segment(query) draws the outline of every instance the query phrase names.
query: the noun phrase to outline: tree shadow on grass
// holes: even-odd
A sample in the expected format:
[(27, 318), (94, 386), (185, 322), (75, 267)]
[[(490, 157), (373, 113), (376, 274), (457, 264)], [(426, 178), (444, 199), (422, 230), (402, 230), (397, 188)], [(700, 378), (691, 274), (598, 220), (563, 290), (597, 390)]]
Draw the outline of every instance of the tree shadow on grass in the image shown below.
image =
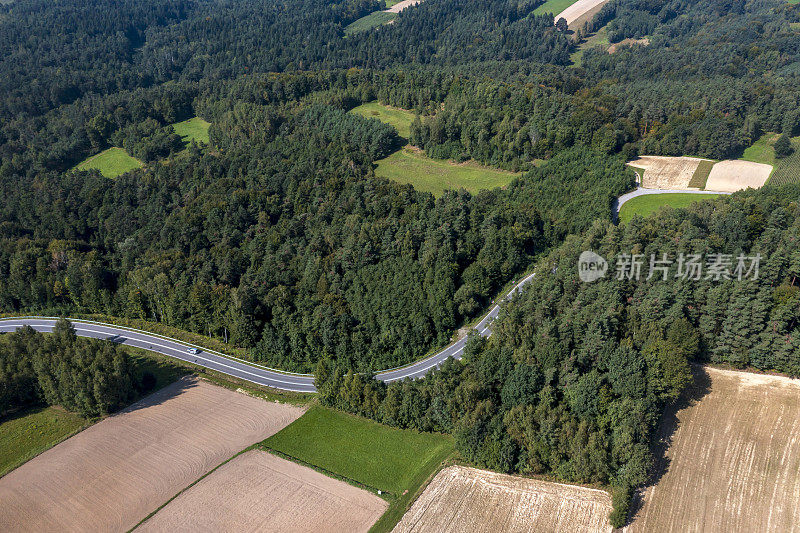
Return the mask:
[(644, 504), (644, 496), (647, 489), (659, 483), (670, 467), (670, 460), (667, 453), (673, 441), (674, 436), (680, 425), (678, 413), (685, 409), (692, 407), (711, 392), (711, 379), (704, 367), (700, 365), (692, 365), (692, 382), (674, 403), (666, 407), (660, 421), (651, 449), (654, 461), (647, 485), (635, 491), (628, 518), (627, 525), (631, 523)]

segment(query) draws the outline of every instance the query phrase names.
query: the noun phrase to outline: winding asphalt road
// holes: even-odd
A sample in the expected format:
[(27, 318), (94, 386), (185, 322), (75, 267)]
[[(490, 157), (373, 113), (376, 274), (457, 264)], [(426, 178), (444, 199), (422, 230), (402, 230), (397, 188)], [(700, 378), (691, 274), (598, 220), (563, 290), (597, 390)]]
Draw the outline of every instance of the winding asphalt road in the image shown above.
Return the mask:
[[(218, 352), (170, 338), (139, 330), (125, 328), (114, 325), (69, 318), (78, 336), (107, 340), (159, 353), (254, 383), (286, 391), (311, 393), (316, 392), (313, 375), (286, 373), (231, 357)], [(420, 378), (449, 358), (461, 359), (466, 341), (465, 336), (432, 356), (406, 366), (377, 373), (375, 377), (385, 383), (409, 378)], [(57, 320), (51, 317), (20, 317), (0, 319), (0, 333), (12, 332), (23, 326), (27, 325), (40, 332), (51, 332)], [(490, 325), (499, 313), (500, 305), (495, 305), (474, 328), (483, 337), (491, 335)], [(509, 300), (536, 274), (530, 274), (515, 285), (502, 300)], [(199, 353), (189, 353), (193, 347)]]

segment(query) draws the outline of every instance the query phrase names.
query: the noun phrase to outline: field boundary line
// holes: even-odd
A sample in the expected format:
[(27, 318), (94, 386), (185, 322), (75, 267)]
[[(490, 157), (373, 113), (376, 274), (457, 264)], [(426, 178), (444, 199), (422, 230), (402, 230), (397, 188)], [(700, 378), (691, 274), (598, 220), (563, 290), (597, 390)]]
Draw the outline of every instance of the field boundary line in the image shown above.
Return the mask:
[[(260, 443), (253, 446), (265, 452), (290, 461), (295, 463), (312, 469), (327, 476), (347, 483), (363, 490), (366, 490), (379, 496), (389, 495), (396, 500), (398, 496), (391, 492), (371, 486), (348, 477), (336, 473), (298, 458), (275, 449), (265, 444)], [(382, 498), (385, 500), (388, 498)]]

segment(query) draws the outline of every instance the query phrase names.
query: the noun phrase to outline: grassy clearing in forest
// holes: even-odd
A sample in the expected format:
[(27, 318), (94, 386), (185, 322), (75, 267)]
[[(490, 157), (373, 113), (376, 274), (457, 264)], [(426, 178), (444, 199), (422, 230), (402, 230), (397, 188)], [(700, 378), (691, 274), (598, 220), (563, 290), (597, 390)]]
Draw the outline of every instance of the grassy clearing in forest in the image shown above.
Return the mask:
[(791, 139), (794, 152), (788, 156), (783, 158), (776, 158), (773, 146), (779, 135), (775, 133), (766, 133), (751, 146), (747, 148), (741, 158), (742, 160), (773, 165), (774, 169), (767, 183), (770, 185), (780, 185), (800, 182), (800, 137), (795, 137)]
[(75, 167), (78, 170), (85, 170), (96, 169), (104, 176), (110, 178), (115, 178), (124, 173), (142, 167), (143, 163), (129, 155), (124, 149), (116, 147), (112, 147), (86, 159)]
[(193, 118), (177, 123), (173, 124), (174, 132), (181, 137), (184, 142), (188, 144), (193, 140), (199, 143), (209, 144), (209, 136), (208, 131), (210, 124), (200, 117), (193, 117)]
[(610, 42), (608, 38), (607, 30), (607, 26), (604, 26), (596, 32), (587, 37), (583, 42), (578, 45), (576, 50), (570, 55), (571, 62), (575, 65), (580, 65), (585, 51), (600, 45), (605, 51), (610, 46)]
[(394, 127), (400, 136), (407, 140), (410, 136), (410, 127), (415, 115), (413, 112), (398, 108), (387, 106), (374, 101), (364, 104), (352, 109), (351, 112), (358, 114), (367, 118), (375, 118)]
[(397, 17), (397, 14), (385, 11), (376, 11), (353, 22), (343, 29), (345, 36), (370, 30), (380, 26), (392, 20)]
[(437, 198), (442, 195), (445, 190), (463, 188), (473, 194), (481, 190), (505, 186), (512, 182), (519, 174), (483, 166), (474, 162), (458, 163), (436, 160), (427, 157), (421, 151), (407, 147), (376, 163), (375, 175), (403, 183), (410, 183), (416, 190), (433, 193)]
[(768, 133), (763, 135), (749, 147), (745, 151), (740, 159), (746, 161), (775, 165), (775, 155), (773, 146), (779, 135), (772, 133)]
[(636, 214), (645, 217), (657, 211), (664, 206), (669, 206), (675, 208), (684, 208), (695, 202), (717, 198), (720, 195), (710, 194), (670, 193), (639, 196), (631, 199), (621, 206), (619, 216), (620, 223), (628, 223)]

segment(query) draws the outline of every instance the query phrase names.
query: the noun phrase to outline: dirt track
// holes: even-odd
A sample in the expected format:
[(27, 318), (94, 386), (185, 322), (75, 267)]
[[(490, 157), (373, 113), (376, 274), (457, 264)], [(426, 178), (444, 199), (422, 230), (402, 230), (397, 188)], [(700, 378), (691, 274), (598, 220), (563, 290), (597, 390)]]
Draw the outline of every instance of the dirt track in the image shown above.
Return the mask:
[(660, 465), (663, 471), (658, 483), (646, 491), (643, 505), (628, 528), (628, 532), (676, 531), (687, 532), (800, 532), (800, 381), (779, 377), (713, 369), (697, 370), (697, 385), (692, 391), (692, 405), (666, 414), (660, 429), (662, 438), (672, 440)]
[(100, 422), (56, 446), (0, 479), (0, 529), (6, 533), (14, 531), (126, 531), (182, 489), (242, 449), (276, 432), (302, 414), (301, 408), (267, 402), (203, 382), (182, 379), (116, 415)]
[(610, 496), (602, 491), (523, 478), (463, 467), (453, 466), (440, 471), (434, 479), (395, 528), (393, 533), (422, 532), (570, 532), (611, 532), (608, 518), (611, 508)]
[(237, 457), (224, 465), (176, 498), (140, 527), (136, 532), (197, 531), (236, 532), (276, 531), (285, 532), (366, 532), (388, 507), (388, 503), (379, 497), (341, 481), (330, 478), (311, 469), (258, 450), (253, 450)]

